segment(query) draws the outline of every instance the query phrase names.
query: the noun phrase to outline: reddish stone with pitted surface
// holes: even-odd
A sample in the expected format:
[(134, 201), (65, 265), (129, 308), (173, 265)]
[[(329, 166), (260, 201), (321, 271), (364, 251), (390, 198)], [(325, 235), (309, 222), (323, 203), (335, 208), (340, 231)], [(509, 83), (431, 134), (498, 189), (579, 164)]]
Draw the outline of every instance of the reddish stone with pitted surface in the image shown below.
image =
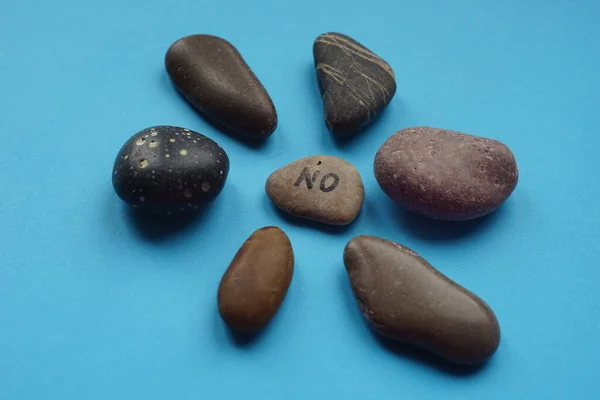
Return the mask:
[(415, 127), (401, 130), (392, 135), (378, 150), (374, 163), (374, 173), (381, 188), (393, 201), (411, 211), (431, 218), (456, 221), (474, 219), (485, 215), (495, 210), (510, 196), (517, 184), (519, 173), (514, 155), (508, 147), (499, 141), (449, 130), (427, 127)]

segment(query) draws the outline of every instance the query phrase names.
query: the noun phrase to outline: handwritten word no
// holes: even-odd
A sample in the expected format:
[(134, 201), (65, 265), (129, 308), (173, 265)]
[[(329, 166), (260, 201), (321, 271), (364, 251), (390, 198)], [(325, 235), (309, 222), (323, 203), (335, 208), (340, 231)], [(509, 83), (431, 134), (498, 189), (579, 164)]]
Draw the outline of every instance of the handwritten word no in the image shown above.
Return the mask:
[[(339, 175), (330, 172), (322, 176), (320, 180), (319, 189), (323, 192), (331, 192), (338, 186), (339, 182)], [(294, 184), (296, 187), (300, 186), (303, 181), (305, 182), (306, 186), (311, 191), (314, 185), (314, 184), (321, 172), (322, 171), (317, 170), (311, 175), (308, 167), (304, 167), (300, 175)]]

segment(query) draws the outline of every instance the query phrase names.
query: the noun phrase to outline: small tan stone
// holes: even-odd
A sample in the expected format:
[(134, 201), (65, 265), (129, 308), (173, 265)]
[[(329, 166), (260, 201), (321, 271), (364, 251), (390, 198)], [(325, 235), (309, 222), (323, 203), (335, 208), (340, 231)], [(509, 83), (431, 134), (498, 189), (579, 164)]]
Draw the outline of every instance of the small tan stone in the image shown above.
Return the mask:
[(346, 225), (354, 221), (362, 206), (364, 199), (364, 188), (360, 174), (353, 165), (338, 157), (317, 155), (300, 159), (289, 164), (273, 172), (266, 181), (266, 193), (276, 206), (285, 212), (296, 217), (312, 220), (331, 225)]

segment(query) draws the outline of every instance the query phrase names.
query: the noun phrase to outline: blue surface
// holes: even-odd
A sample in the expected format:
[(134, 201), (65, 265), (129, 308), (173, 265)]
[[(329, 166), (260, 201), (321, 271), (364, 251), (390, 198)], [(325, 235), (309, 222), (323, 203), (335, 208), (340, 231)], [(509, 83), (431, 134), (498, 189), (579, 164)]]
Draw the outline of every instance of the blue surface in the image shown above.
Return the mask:
[[(5, 1), (0, 10), (1, 259), (0, 270), (0, 398), (4, 400), (41, 399), (393, 399), (592, 399), (600, 397), (600, 295), (599, 215), (600, 79), (600, 3), (590, 0), (432, 1), (335, 2), (330, 0), (276, 1), (79, 1)], [(411, 246), (447, 275), (483, 297), (496, 312), (502, 328), (502, 342), (494, 358), (484, 369), (468, 373), (443, 366), (424, 356), (393, 353), (374, 340), (355, 307), (340, 256), (347, 239), (362, 233), (378, 235)], [(521, 175), (516, 191), (498, 212), (478, 222), (463, 224), (435, 223), (410, 216), (394, 207), (377, 185), (371, 167), (376, 149), (396, 130), (418, 124), (464, 131), (502, 140), (515, 152)], [(131, 217), (113, 191), (110, 180), (113, 160), (122, 143), (138, 130), (157, 124), (181, 125), (212, 137), (226, 149), (232, 162), (230, 177), (220, 197), (200, 219), (182, 230), (166, 233)], [(163, 65), (164, 52), (174, 40), (191, 33), (213, 33), (234, 42), (272, 96), (279, 115), (279, 128), (264, 147), (254, 149), (210, 127), (174, 92)], [(397, 72), (398, 93), (381, 119), (354, 141), (337, 144), (326, 130), (312, 63), (312, 41), (326, 30), (348, 33), (385, 58)], [(296, 271), (288, 296), (275, 320), (261, 336), (246, 345), (234, 342), (219, 319), (216, 306), (216, 286), (237, 248), (256, 228), (276, 223), (289, 234), (296, 252)], [(274, 211), (264, 192), (264, 181), (273, 170), (297, 158), (316, 154), (338, 155), (357, 165), (366, 185), (366, 201), (359, 219), (347, 229), (323, 229), (291, 220)]]

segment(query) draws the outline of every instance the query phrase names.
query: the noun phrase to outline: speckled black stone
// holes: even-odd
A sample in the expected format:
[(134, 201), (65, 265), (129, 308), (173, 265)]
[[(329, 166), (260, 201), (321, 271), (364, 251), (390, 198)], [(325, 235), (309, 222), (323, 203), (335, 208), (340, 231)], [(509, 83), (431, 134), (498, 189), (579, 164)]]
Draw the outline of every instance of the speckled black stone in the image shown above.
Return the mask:
[(323, 101), (325, 122), (329, 130), (337, 136), (342, 137), (349, 136), (359, 132), (382, 113), (392, 99), (396, 91), (395, 75), (390, 65), (370, 50), (348, 36), (338, 33), (325, 33), (316, 38), (313, 47), (314, 63), (316, 68), (317, 80)]
[(223, 149), (215, 142), (202, 134), (183, 128), (171, 126), (155, 126), (138, 132), (124, 144), (116, 158), (113, 169), (112, 182), (117, 195), (125, 202), (137, 209), (154, 214), (171, 214), (185, 212), (192, 212), (213, 199), (221, 192), (229, 172), (229, 158)]
[(219, 37), (208, 35), (191, 35), (178, 40), (170, 46), (165, 57), (165, 65), (168, 73), (175, 86), (194, 107), (211, 122), (224, 130), (252, 140), (263, 140), (272, 134), (277, 125), (277, 114), (273, 103), (266, 90), (235, 47), (229, 42)]

